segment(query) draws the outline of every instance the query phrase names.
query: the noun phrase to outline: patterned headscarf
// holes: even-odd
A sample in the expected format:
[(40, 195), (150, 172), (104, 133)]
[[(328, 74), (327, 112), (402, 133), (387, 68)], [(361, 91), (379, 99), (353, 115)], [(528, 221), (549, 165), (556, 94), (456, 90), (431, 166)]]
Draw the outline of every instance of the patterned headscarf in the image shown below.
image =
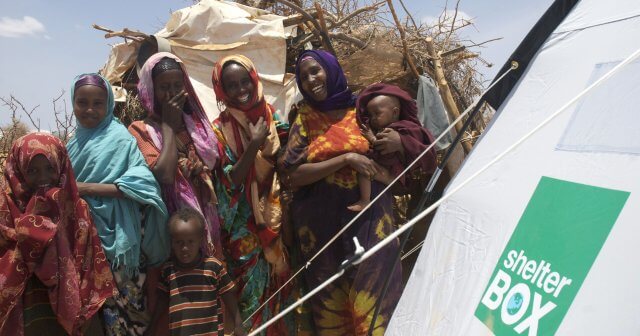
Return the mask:
[[(242, 55), (231, 55), (221, 59), (214, 65), (214, 69), (212, 77), (213, 86), (217, 101), (226, 106), (242, 110), (250, 121), (251, 123), (255, 123), (261, 115), (266, 120), (268, 105), (264, 98), (263, 91), (263, 87), (254, 64), (246, 57)], [(222, 71), (228, 63), (235, 63), (246, 69), (254, 86), (254, 93), (247, 105), (252, 107), (243, 109), (232, 103), (224, 89), (222, 81)]]
[[(15, 141), (6, 161), (3, 175), (0, 179), (0, 233), (6, 242), (0, 261), (0, 282), (2, 290), (0, 297), (0, 334), (5, 334), (5, 330), (18, 334), (23, 325), (21, 320), (22, 296), (29, 277), (36, 276), (48, 289), (50, 303), (60, 323), (67, 332), (74, 335), (78, 334), (81, 326), (96, 313), (106, 298), (111, 297), (114, 287), (112, 275), (87, 205), (79, 196), (74, 176), (65, 146), (58, 138), (46, 133), (30, 133)], [(31, 190), (27, 185), (25, 175), (31, 161), (37, 155), (45, 155), (59, 177), (54, 187)]]
[(218, 159), (217, 144), (217, 140), (212, 130), (211, 125), (197, 96), (181, 60), (173, 54), (165, 52), (161, 52), (153, 55), (146, 61), (141, 70), (138, 86), (139, 97), (149, 116), (156, 114), (155, 103), (155, 97), (152, 74), (154, 67), (164, 58), (169, 58), (174, 60), (180, 64), (184, 78), (184, 86), (187, 93), (188, 93), (187, 102), (192, 113), (183, 115), (184, 122), (196, 148), (198, 154), (204, 163), (213, 170)]
[[(352, 107), (355, 105), (355, 97), (347, 85), (347, 81), (343, 71), (336, 57), (330, 53), (322, 50), (306, 50), (299, 55), (296, 64), (296, 81), (299, 89), (306, 101), (313, 107), (321, 112)], [(310, 57), (317, 61), (324, 70), (327, 76), (326, 80), (327, 96), (325, 100), (318, 102), (312, 99), (309, 94), (302, 89), (302, 84), (300, 76), (300, 65)]]

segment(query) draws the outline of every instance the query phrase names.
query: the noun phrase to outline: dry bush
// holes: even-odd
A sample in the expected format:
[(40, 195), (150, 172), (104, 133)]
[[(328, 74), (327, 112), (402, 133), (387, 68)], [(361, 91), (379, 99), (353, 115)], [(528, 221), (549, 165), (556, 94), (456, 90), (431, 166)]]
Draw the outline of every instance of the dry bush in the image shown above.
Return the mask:
[[(35, 113), (39, 105), (32, 108), (28, 108), (18, 99), (11, 94), (8, 98), (0, 97), (0, 101), (3, 107), (9, 110), (10, 118), (10, 122), (6, 125), (0, 125), (0, 169), (4, 167), (4, 162), (11, 147), (14, 141), (31, 131), (42, 131), (40, 118), (35, 117)], [(76, 126), (72, 112), (67, 110), (66, 101), (63, 97), (65, 92), (63, 90), (60, 95), (52, 100), (53, 109), (55, 118), (55, 128), (51, 128), (51, 133), (59, 138), (65, 143), (70, 139)], [(23, 123), (20, 117), (21, 115), (26, 116), (30, 124)]]
[[(417, 75), (425, 74), (434, 78), (434, 58), (439, 58), (443, 68), (445, 77), (459, 111), (463, 111), (482, 93), (485, 80), (478, 68), (491, 65), (480, 57), (478, 49), (492, 40), (479, 42), (463, 39), (461, 30), (474, 24), (471, 19), (458, 16), (459, 0), (452, 9), (445, 7), (441, 15), (433, 22), (415, 21), (402, 0), (391, 1), (349, 0), (322, 0), (318, 2), (322, 10), (322, 15), (318, 15), (314, 0), (246, 0), (244, 4), (264, 8), (277, 14), (291, 17), (290, 22), (298, 24), (298, 36), (290, 41), (288, 47), (288, 65), (292, 65), (295, 57), (307, 42), (316, 47), (334, 51), (344, 68), (353, 89), (357, 90), (374, 82), (382, 81), (398, 85), (415, 96), (417, 85)], [(482, 132), (487, 121), (480, 117), (472, 126), (467, 135), (469, 141)], [(425, 41), (428, 37), (434, 40), (435, 54), (429, 54)], [(481, 113), (487, 118), (491, 116), (491, 111)], [(328, 36), (330, 44), (325, 41)], [(299, 10), (304, 9), (305, 14)]]

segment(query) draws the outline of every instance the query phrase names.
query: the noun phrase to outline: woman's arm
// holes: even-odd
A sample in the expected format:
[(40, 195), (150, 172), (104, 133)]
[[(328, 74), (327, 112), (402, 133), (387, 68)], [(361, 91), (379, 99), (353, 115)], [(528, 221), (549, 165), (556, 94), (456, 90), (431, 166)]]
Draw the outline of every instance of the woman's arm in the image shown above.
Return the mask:
[(363, 155), (355, 153), (348, 153), (317, 163), (305, 163), (293, 168), (290, 172), (292, 187), (298, 187), (308, 185), (318, 181), (346, 166), (350, 166), (359, 173), (369, 177), (373, 176), (378, 172), (372, 160)]
[(178, 156), (175, 132), (184, 124), (182, 117), (183, 111), (182, 109), (187, 96), (186, 92), (183, 89), (181, 92), (162, 104), (162, 116), (161, 129), (163, 140), (163, 148), (152, 171), (157, 180), (162, 184), (171, 184), (174, 182), (177, 168)]
[(269, 129), (263, 117), (260, 117), (255, 124), (249, 124), (249, 130), (251, 139), (247, 148), (241, 156), (237, 163), (233, 167), (229, 174), (233, 184), (237, 186), (243, 183), (253, 164), (258, 151), (270, 133)]
[(247, 335), (242, 326), (242, 319), (238, 307), (235, 291), (233, 290), (229, 290), (221, 295), (228, 312), (230, 313), (230, 317), (234, 326), (234, 335), (241, 336)]
[(167, 123), (163, 121), (161, 124), (161, 128), (163, 145), (161, 152), (155, 165), (152, 169), (152, 171), (157, 180), (162, 184), (172, 184), (174, 181), (177, 168), (178, 156), (175, 134), (173, 128)]
[(98, 196), (116, 198), (123, 198), (124, 194), (118, 189), (117, 185), (113, 184), (93, 183), (87, 183), (77, 182), (78, 190), (80, 196)]

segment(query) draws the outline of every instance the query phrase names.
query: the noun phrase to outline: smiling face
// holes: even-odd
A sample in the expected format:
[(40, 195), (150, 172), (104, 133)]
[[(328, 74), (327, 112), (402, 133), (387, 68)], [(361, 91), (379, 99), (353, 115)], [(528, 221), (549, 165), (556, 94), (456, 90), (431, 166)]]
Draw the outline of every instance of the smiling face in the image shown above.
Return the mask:
[(156, 76), (153, 80), (154, 95), (157, 103), (162, 103), (168, 101), (179, 93), (184, 89), (184, 76), (181, 70), (174, 69), (162, 72)]
[(59, 177), (57, 171), (46, 157), (42, 154), (37, 154), (30, 161), (24, 176), (27, 186), (33, 191), (41, 187), (50, 187), (56, 185), (58, 182)]
[(400, 104), (398, 99), (391, 96), (379, 95), (370, 100), (367, 104), (367, 110), (369, 118), (369, 123), (373, 132), (379, 132), (394, 122), (399, 120)]
[(203, 223), (201, 223), (195, 218), (184, 220), (179, 218), (175, 218), (170, 222), (169, 226), (171, 237), (172, 251), (177, 262), (182, 266), (191, 266), (197, 261), (200, 254), (200, 249), (204, 232), (203, 227)]
[(74, 91), (73, 108), (74, 114), (80, 125), (86, 128), (94, 128), (103, 120), (107, 112), (107, 93), (103, 88), (92, 85), (84, 85), (79, 87)]
[(328, 93), (327, 86), (327, 75), (324, 69), (315, 59), (304, 60), (300, 65), (299, 75), (302, 88), (314, 101), (319, 102), (324, 101), (327, 97)]
[(248, 71), (240, 65), (235, 63), (228, 63), (223, 67), (221, 79), (223, 88), (232, 104), (239, 107), (251, 107), (247, 105), (251, 104), (251, 97), (253, 97), (255, 88)]

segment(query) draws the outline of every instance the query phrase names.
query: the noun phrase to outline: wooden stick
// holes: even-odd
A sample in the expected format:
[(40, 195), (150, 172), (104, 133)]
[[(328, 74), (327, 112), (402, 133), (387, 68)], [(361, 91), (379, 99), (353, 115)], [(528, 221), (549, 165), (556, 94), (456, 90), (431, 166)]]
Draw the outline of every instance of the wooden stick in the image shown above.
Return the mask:
[(401, 40), (403, 47), (403, 53), (413, 74), (417, 78), (419, 78), (420, 74), (417, 69), (409, 52), (406, 40), (404, 28), (402, 26), (395, 11), (391, 0), (386, 0), (391, 12), (395, 22), (398, 30), (400, 34)]
[[(443, 68), (441, 62), (441, 57), (436, 53), (434, 43), (432, 37), (427, 37), (426, 42), (427, 50), (433, 63), (435, 80), (438, 86), (438, 88), (444, 104), (452, 119), (453, 120), (457, 119), (460, 115), (460, 113), (454, 99), (445, 77)], [(464, 149), (465, 153), (469, 153), (471, 149), (471, 144), (466, 141), (461, 142)], [(462, 120), (455, 125), (456, 130), (459, 134), (462, 130)]]
[(318, 21), (301, 7), (289, 1), (285, 0), (274, 0), (295, 10), (305, 17), (308, 21), (312, 23), (315, 28), (322, 36), (321, 42), (325, 45), (325, 48), (334, 55), (336, 55), (335, 51), (332, 46), (329, 39), (328, 35), (323, 31)]

